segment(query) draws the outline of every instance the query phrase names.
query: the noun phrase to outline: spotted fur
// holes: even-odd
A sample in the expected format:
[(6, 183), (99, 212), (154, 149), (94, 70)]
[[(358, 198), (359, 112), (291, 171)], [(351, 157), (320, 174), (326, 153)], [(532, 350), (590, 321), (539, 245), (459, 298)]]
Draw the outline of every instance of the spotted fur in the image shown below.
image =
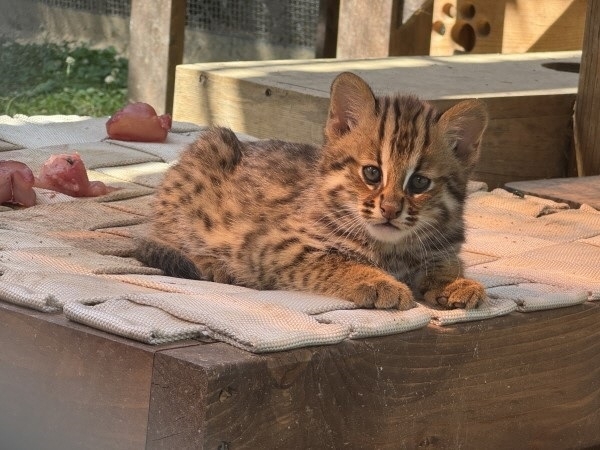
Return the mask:
[[(408, 309), (413, 306), (414, 295), (438, 305), (469, 308), (477, 306), (485, 296), (482, 285), (464, 278), (458, 252), (464, 239), (463, 212), (467, 179), (478, 158), (479, 144), (488, 119), (483, 103), (473, 100), (461, 102), (442, 114), (429, 104), (411, 96), (376, 97), (368, 85), (355, 74), (343, 73), (333, 81), (324, 144), (322, 148), (273, 140), (241, 143), (230, 129), (216, 127), (209, 130), (183, 152), (178, 163), (168, 170), (156, 196), (151, 234), (140, 252), (144, 261), (174, 274), (178, 267), (194, 266), (202, 278), (260, 289), (291, 289), (341, 297), (364, 307)], [(175, 261), (174, 251), (188, 264)]]

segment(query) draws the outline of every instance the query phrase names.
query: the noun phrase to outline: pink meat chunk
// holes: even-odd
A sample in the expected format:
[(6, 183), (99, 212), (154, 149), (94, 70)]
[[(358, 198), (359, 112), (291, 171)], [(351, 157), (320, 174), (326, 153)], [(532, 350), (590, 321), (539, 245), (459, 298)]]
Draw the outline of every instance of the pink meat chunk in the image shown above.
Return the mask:
[(25, 164), (17, 161), (9, 160), (2, 160), (0, 163), (0, 203), (6, 203), (25, 206), (27, 207), (35, 205), (36, 201), (36, 194), (33, 189), (34, 183), (34, 176), (30, 168)]
[(103, 183), (98, 181), (90, 183), (85, 166), (79, 154), (75, 153), (73, 154), (63, 154), (53, 155), (45, 162), (35, 183), (36, 187), (52, 190), (74, 197), (92, 197), (106, 194), (116, 189), (107, 186)]
[(129, 104), (113, 114), (106, 123), (106, 127), (107, 133), (111, 139), (127, 141), (152, 142), (164, 142), (172, 125), (172, 117), (168, 114), (158, 116), (155, 110), (151, 105), (141, 102)]

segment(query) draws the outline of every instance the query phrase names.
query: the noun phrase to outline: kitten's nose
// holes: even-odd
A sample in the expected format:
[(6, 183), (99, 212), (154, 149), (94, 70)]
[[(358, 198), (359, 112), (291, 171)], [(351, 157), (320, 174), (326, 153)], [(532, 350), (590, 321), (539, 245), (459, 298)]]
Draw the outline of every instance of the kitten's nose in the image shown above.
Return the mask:
[(399, 201), (401, 202), (383, 201), (381, 202), (380, 207), (382, 216), (388, 220), (392, 220), (396, 218), (401, 214), (403, 205), (403, 200)]

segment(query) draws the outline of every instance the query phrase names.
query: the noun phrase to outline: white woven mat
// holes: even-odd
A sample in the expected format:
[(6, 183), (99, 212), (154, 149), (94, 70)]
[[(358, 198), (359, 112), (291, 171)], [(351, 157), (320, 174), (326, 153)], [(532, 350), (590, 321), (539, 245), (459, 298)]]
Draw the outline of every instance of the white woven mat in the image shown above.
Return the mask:
[(472, 184), (466, 211), (468, 231), (463, 255), (469, 275), (481, 281), (487, 288), (489, 300), (477, 310), (441, 310), (421, 305), (409, 311), (358, 310), (352, 302), (296, 292), (258, 291), (236, 286), (167, 277), (129, 257), (133, 249), (132, 237), (144, 235), (152, 195), (165, 170), (185, 144), (192, 141), (203, 129), (192, 124), (176, 123), (165, 144), (130, 143), (105, 140), (104, 119), (90, 119), (71, 116), (1, 118), (0, 123), (0, 150), (2, 159), (15, 159), (25, 162), (36, 172), (50, 154), (78, 151), (89, 169), (89, 177), (122, 188), (118, 191), (96, 199), (77, 199), (38, 189), (38, 206), (22, 210), (2, 209), (0, 216), (0, 300), (50, 313), (64, 314), (70, 319), (102, 330), (153, 345), (191, 338), (219, 340), (256, 353), (276, 351), (312, 345), (332, 344), (344, 340), (405, 332), (432, 324), (441, 325), (491, 318), (518, 310), (524, 312), (563, 307), (600, 299), (600, 213), (587, 206), (571, 211), (564, 205), (533, 197), (520, 198), (501, 190), (485, 192), (480, 184)]

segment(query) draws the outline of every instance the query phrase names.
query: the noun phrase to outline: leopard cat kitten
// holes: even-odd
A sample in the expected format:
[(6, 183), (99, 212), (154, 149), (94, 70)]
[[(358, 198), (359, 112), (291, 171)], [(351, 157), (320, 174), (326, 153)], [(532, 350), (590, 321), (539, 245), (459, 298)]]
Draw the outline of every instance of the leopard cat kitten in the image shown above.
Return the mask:
[(273, 140), (241, 143), (230, 129), (216, 127), (208, 130), (183, 152), (178, 162), (168, 170), (156, 194), (150, 235), (139, 247), (138, 258), (147, 264), (164, 269), (167, 274), (237, 284), (261, 290), (281, 289), (305, 291), (348, 299), (363, 307), (408, 309), (414, 306), (414, 297), (450, 308), (475, 308), (486, 296), (481, 284), (463, 277), (463, 268), (458, 253), (464, 238), (463, 211), (468, 177), (478, 158), (480, 142), (487, 123), (487, 113), (481, 101), (465, 100), (441, 114), (431, 105), (412, 96), (375, 96), (365, 81), (351, 73), (342, 73), (332, 83), (329, 113), (325, 128), (325, 143), (321, 148)]

